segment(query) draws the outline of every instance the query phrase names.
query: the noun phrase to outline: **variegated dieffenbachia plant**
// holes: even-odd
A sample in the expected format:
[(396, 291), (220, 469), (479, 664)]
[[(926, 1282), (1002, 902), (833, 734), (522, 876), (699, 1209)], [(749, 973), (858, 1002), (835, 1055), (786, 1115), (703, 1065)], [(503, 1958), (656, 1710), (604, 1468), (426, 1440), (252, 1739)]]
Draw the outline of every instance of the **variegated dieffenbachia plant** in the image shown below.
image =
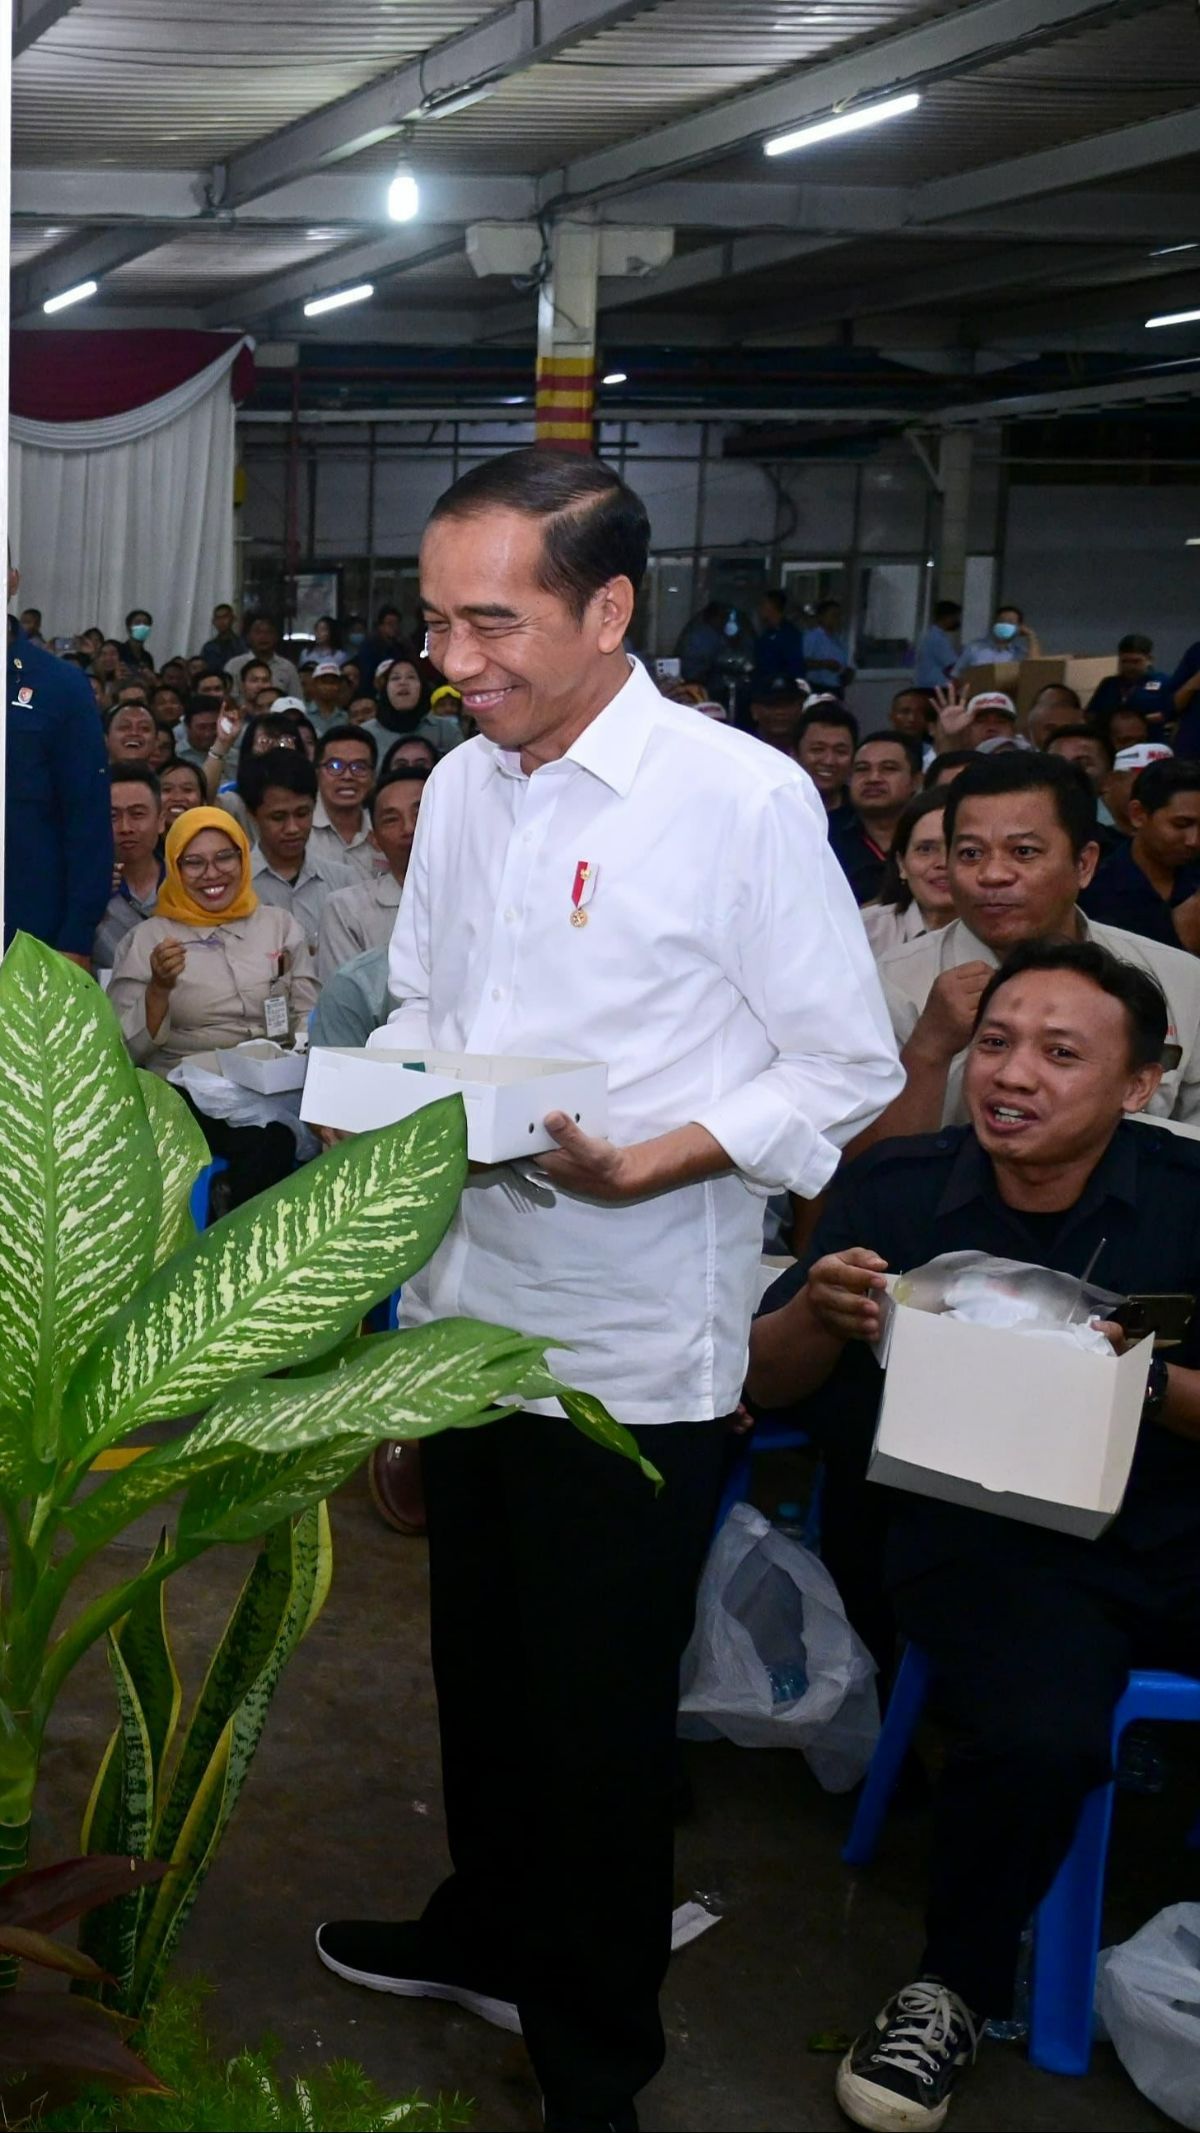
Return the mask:
[[(0, 1604), (0, 1881), (24, 1865), (43, 1736), (56, 1699), (80, 1657), (108, 1636), (121, 1721), (88, 1810), (88, 1842), (170, 1861), (175, 1871), (90, 1930), (111, 1934), (122, 1997), (145, 2003), (233, 1805), (282, 1665), (318, 1611), (328, 1584), (328, 1521), (318, 1507), (380, 1441), (487, 1423), (498, 1409), (551, 1390), (540, 1341), (463, 1318), (391, 1334), (361, 1336), (362, 1314), (425, 1264), (449, 1226), (467, 1174), (465, 1119), (460, 1098), (435, 1103), (394, 1127), (352, 1139), (198, 1235), (189, 1214), (190, 1187), (209, 1155), (191, 1113), (167, 1084), (133, 1068), (106, 997), (77, 967), (29, 936), (18, 936), (0, 967), (0, 1508), (9, 1568)], [(158, 1599), (169, 1575), (219, 1543), (267, 1537), (181, 1743), (173, 1743), (179, 1698)], [(97, 1558), (149, 1507), (172, 1504), (171, 1524), (139, 1574), (97, 1580)], [(619, 1454), (638, 1460), (636, 1443), (592, 1398), (557, 1388), (575, 1426)], [(91, 1597), (71, 1604), (85, 1572)]]

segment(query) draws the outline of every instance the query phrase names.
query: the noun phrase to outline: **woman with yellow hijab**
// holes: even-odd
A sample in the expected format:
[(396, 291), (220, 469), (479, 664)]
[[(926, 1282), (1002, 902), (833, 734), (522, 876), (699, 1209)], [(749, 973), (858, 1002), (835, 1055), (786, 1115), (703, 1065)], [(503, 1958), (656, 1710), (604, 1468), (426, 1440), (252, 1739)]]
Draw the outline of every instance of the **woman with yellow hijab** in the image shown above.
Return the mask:
[[(119, 946), (109, 993), (134, 1061), (166, 1076), (189, 1055), (233, 1046), (251, 1038), (293, 1032), (305, 1023), (319, 990), (304, 931), (289, 911), (260, 903), (253, 889), (249, 843), (239, 824), (221, 807), (195, 807), (178, 818), (168, 833), (165, 848), (166, 872), (154, 915), (134, 928)], [(229, 1159), (228, 1204), (234, 1207), (289, 1173), (295, 1154), (294, 1135), (285, 1123), (241, 1127), (209, 1116), (192, 1104), (212, 1151)]]

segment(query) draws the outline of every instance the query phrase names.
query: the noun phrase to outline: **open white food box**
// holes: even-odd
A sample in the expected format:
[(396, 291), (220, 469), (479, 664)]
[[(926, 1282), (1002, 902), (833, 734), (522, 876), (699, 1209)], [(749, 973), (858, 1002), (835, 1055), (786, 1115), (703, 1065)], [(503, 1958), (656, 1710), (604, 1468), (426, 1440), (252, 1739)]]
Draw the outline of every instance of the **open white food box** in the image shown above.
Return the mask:
[(311, 1050), (300, 1115), (304, 1121), (349, 1131), (368, 1130), (392, 1124), (443, 1097), (461, 1095), (466, 1106), (469, 1158), (488, 1165), (546, 1152), (555, 1145), (542, 1123), (549, 1112), (563, 1111), (589, 1135), (602, 1136), (607, 1132), (607, 1067), (594, 1063), (389, 1048), (385, 1028), (364, 1048), (317, 1047)]
[(886, 1375), (868, 1477), (883, 1484), (1089, 1538), (1101, 1533), (1121, 1507), (1136, 1446), (1153, 1346), (1150, 1336), (1119, 1357), (1086, 1352), (1065, 1342), (964, 1321), (897, 1302), (890, 1277), (876, 1353)]
[(251, 1039), (237, 1046), (219, 1051), (215, 1055), (219, 1070), (225, 1078), (258, 1093), (271, 1095), (299, 1089), (304, 1085), (308, 1054), (281, 1047), (271, 1039)]

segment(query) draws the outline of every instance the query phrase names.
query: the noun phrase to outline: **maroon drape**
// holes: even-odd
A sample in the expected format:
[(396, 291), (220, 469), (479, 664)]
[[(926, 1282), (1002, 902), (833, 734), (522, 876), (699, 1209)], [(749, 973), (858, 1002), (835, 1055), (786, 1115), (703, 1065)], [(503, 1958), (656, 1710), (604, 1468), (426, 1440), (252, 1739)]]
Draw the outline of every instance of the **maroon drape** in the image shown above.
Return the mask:
[[(103, 419), (144, 405), (165, 395), (204, 369), (239, 338), (235, 333), (169, 329), (17, 331), (11, 340), (11, 403), (13, 414), (32, 420), (68, 422)], [(253, 353), (247, 347), (234, 365), (231, 380), (234, 399), (242, 401), (252, 388), (254, 375)]]

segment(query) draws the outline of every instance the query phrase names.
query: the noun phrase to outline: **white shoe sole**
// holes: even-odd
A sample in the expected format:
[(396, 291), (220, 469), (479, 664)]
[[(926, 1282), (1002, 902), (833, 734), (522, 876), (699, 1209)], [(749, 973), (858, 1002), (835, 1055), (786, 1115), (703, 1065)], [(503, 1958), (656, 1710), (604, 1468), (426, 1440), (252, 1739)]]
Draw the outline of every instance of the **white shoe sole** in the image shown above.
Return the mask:
[(838, 2104), (853, 2123), (873, 2133), (935, 2133), (944, 2125), (949, 2109), (949, 2099), (931, 2109), (905, 2103), (903, 2099), (893, 2096), (853, 2071), (851, 2058), (848, 2053), (839, 2066), (835, 2088)]
[(432, 1999), (455, 2004), (476, 2015), (493, 2026), (514, 2034), (522, 2034), (517, 2005), (472, 1992), (466, 1988), (442, 1982), (398, 1978), (351, 1967), (332, 1958), (321, 1946), (318, 1935), (315, 1946), (319, 1959), (326, 1968), (345, 1981), (368, 1989), (401, 1997)]

